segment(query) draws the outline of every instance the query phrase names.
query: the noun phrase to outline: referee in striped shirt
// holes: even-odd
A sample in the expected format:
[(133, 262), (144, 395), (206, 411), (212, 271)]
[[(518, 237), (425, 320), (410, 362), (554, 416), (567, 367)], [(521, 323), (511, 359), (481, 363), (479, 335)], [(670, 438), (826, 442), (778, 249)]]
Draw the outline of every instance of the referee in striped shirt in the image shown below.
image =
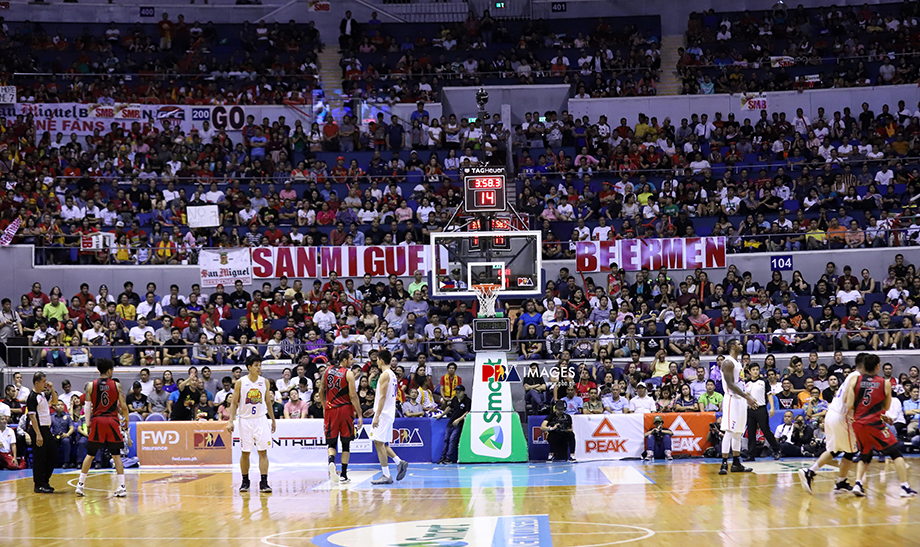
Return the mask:
[(775, 412), (772, 394), (768, 395), (769, 391), (766, 379), (760, 376), (760, 365), (752, 362), (747, 369), (745, 388), (746, 392), (752, 396), (758, 405), (756, 408), (748, 408), (747, 428), (748, 442), (748, 455), (744, 461), (755, 461), (756, 432), (759, 427), (763, 433), (765, 439), (770, 446), (775, 460), (779, 459), (781, 455), (780, 448), (769, 426), (769, 419)]

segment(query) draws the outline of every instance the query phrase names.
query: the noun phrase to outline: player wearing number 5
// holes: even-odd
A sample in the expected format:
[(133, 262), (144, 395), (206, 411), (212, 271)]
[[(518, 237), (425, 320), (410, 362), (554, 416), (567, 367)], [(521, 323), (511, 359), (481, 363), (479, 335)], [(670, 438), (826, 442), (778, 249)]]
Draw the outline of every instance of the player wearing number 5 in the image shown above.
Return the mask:
[(229, 414), (231, 419), (227, 427), (227, 432), (233, 432), (235, 418), (239, 417), (240, 429), (239, 433), (241, 448), (240, 464), (242, 476), (239, 492), (248, 492), (250, 488), (249, 474), (250, 468), (250, 454), (254, 448), (259, 454), (259, 466), (261, 477), (259, 491), (269, 494), (272, 490), (267, 481), (269, 464), (267, 451), (272, 442), (272, 435), (277, 427), (272, 406), (272, 394), (267, 380), (261, 376), (262, 362), (258, 354), (247, 357), (246, 364), (248, 375), (236, 381), (231, 399)]
[[(127, 496), (125, 482), (124, 469), (121, 457), (121, 451), (125, 445), (126, 433), (128, 429), (128, 407), (120, 383), (112, 378), (114, 367), (113, 361), (108, 359), (97, 359), (96, 365), (101, 377), (86, 385), (85, 392), (85, 416), (89, 417), (88, 451), (82, 463), (81, 472), (76, 489), (76, 496), (84, 497), (84, 487), (89, 469), (98, 451), (102, 449), (109, 449), (115, 464), (118, 486), (114, 494), (116, 498)], [(119, 412), (123, 420), (119, 421)]]
[(381, 371), (376, 389), (375, 410), (370, 437), (374, 443), (382, 471), (381, 477), (370, 481), (373, 485), (390, 484), (394, 482), (388, 467), (388, 457), (393, 459), (397, 466), (397, 475), (396, 480), (402, 480), (406, 473), (408, 466), (407, 462), (399, 458), (388, 444), (392, 439), (393, 425), (395, 420), (397, 380), (394, 372), (390, 370), (391, 353), (387, 350), (381, 350), (378, 354), (378, 365)]

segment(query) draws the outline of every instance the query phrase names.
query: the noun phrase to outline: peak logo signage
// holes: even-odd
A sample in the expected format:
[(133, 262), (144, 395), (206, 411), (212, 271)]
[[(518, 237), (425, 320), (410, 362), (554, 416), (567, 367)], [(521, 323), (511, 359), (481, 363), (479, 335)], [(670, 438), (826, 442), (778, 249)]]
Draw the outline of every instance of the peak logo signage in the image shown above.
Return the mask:
[(549, 519), (547, 515), (522, 515), (518, 516), (493, 516), (432, 520), (381, 524), (335, 531), (312, 538), (312, 544), (321, 547), (363, 547), (370, 545), (389, 547), (508, 547), (512, 546), (529, 547), (552, 547)]
[(644, 443), (643, 416), (638, 414), (618, 414), (614, 415), (579, 415), (573, 416), (573, 428), (577, 441), (576, 445), (575, 458), (588, 460), (621, 459), (631, 457), (638, 457), (641, 453)]
[(693, 455), (701, 455), (709, 445), (707, 441), (709, 430), (709, 424), (715, 420), (715, 414), (710, 412), (704, 413), (658, 414), (645, 414), (645, 430), (652, 428), (654, 417), (659, 415), (663, 417), (665, 427), (673, 432), (671, 440), (673, 451)]

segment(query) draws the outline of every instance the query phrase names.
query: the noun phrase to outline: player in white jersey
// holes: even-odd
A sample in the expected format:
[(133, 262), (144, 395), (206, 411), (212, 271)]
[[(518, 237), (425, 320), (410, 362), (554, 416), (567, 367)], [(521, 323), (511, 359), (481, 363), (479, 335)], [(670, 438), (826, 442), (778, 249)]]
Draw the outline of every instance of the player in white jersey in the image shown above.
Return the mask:
[(728, 471), (728, 458), (730, 453), (733, 458), (731, 468), (731, 472), (749, 472), (753, 469), (744, 467), (740, 459), (741, 440), (747, 426), (747, 408), (757, 408), (757, 403), (753, 397), (745, 392), (741, 376), (742, 366), (739, 359), (743, 349), (740, 340), (733, 339), (728, 342), (728, 353), (721, 365), (722, 384), (725, 390), (721, 428), (724, 433), (721, 450), (723, 459), (719, 474), (724, 476)]
[(241, 454), (240, 465), (242, 476), (239, 492), (248, 492), (250, 488), (249, 474), (250, 470), (250, 454), (254, 448), (259, 453), (260, 485), (260, 492), (268, 493), (273, 492), (267, 481), (269, 464), (267, 453), (272, 441), (272, 435), (277, 427), (272, 405), (272, 394), (267, 380), (261, 376), (262, 362), (259, 354), (252, 354), (246, 360), (248, 374), (235, 382), (229, 413), (231, 420), (227, 427), (227, 431), (233, 433), (234, 419), (239, 418), (240, 428), (239, 434), (241, 446)]
[(853, 465), (853, 459), (857, 450), (856, 445), (856, 439), (852, 426), (852, 407), (851, 400), (853, 389), (853, 385), (865, 371), (864, 362), (867, 353), (859, 353), (855, 360), (855, 370), (849, 374), (839, 387), (829, 406), (825, 419), (826, 451), (808, 468), (799, 469), (798, 473), (802, 487), (808, 492), (812, 494), (812, 484), (817, 471), (824, 465), (829, 463), (842, 453), (836, 484), (833, 493), (851, 493), (853, 488), (847, 481), (847, 476)]
[(395, 373), (390, 368), (391, 353), (387, 350), (380, 350), (378, 354), (378, 365), (381, 371), (378, 380), (375, 401), (375, 410), (370, 437), (374, 443), (382, 471), (381, 477), (370, 481), (373, 485), (390, 484), (394, 482), (388, 467), (388, 457), (393, 459), (397, 466), (397, 475), (396, 480), (402, 480), (408, 468), (408, 462), (400, 459), (388, 444), (392, 439), (392, 434), (396, 411), (396, 392), (398, 385)]

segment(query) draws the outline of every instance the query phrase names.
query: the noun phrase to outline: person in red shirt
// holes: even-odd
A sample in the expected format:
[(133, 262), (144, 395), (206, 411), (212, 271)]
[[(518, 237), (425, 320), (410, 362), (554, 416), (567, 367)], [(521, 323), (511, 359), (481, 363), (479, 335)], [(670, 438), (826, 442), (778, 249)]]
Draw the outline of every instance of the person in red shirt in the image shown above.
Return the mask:
[(172, 39), (173, 25), (169, 18), (168, 13), (162, 13), (162, 19), (157, 23), (157, 27), (160, 38), (159, 46), (160, 50), (169, 50), (172, 46)]
[(270, 313), (273, 319), (277, 319), (286, 318), (291, 312), (290, 304), (284, 301), (282, 293), (279, 292), (274, 294), (273, 301), (269, 307)]
[(267, 301), (263, 300), (261, 291), (253, 291), (253, 300), (247, 304), (247, 315), (250, 316), (250, 323), (253, 324), (253, 319), (255, 315), (260, 315), (267, 319), (269, 316), (270, 305)]
[(277, 246), (280, 242), (282, 238), (283, 234), (276, 226), (275, 221), (269, 221), (268, 225), (268, 229), (264, 232), (263, 236), (267, 238), (270, 245)]
[(581, 376), (575, 386), (576, 391), (579, 397), (586, 397), (590, 389), (596, 389), (596, 384), (591, 379), (590, 373), (587, 368), (586, 368), (581, 371)]
[(440, 380), (441, 396), (447, 399), (453, 398), (457, 386), (462, 384), (462, 379), (456, 375), (456, 371), (457, 367), (456, 363), (451, 362), (447, 366), (447, 374), (443, 375)]
[(335, 294), (338, 294), (344, 291), (344, 287), (341, 282), (337, 280), (337, 272), (333, 270), (329, 275), (329, 281), (322, 286), (322, 292), (331, 291)]

